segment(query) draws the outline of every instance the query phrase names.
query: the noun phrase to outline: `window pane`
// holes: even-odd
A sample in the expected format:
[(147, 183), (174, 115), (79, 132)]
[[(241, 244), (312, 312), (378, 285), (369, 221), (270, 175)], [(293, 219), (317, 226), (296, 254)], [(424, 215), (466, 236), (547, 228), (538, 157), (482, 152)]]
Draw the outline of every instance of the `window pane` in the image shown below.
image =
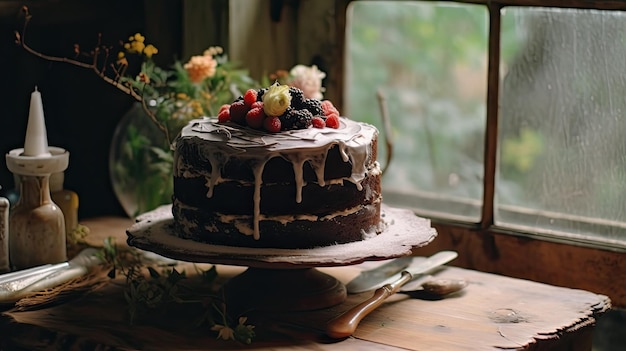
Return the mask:
[(480, 5), (429, 2), (377, 1), (354, 1), (348, 9), (347, 30), (347, 70), (344, 114), (352, 118), (374, 124), (381, 130), (380, 155), (381, 165), (386, 165), (383, 126), (377, 94), (380, 89), (385, 99), (393, 130), (393, 159), (383, 178), (383, 194), (385, 203), (456, 215), (475, 221), (479, 219), (482, 192), (486, 89), (488, 13), (485, 7)]
[(508, 8), (503, 10), (502, 27), (515, 29), (502, 34), (500, 145), (499, 176), (496, 192), (498, 206), (496, 222), (502, 225), (518, 225), (549, 230), (558, 235), (566, 235), (572, 238), (599, 240), (611, 243), (626, 243), (626, 74), (626, 14), (622, 12), (547, 8)]

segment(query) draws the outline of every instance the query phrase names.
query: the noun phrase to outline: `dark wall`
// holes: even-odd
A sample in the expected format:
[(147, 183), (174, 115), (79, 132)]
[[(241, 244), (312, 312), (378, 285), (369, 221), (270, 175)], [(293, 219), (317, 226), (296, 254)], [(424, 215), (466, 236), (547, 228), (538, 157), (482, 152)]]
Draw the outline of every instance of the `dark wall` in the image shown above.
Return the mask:
[[(75, 0), (35, 1), (20, 3), (0, 0), (0, 111), (0, 151), (4, 154), (13, 149), (23, 147), (31, 93), (36, 85), (42, 95), (49, 145), (65, 148), (70, 152), (70, 164), (65, 173), (65, 188), (76, 191), (80, 197), (79, 218), (107, 215), (125, 215), (113, 193), (108, 174), (108, 151), (114, 128), (121, 117), (130, 107), (133, 102), (131, 98), (103, 81), (93, 71), (60, 62), (51, 62), (37, 57), (15, 44), (15, 30), (21, 30), (23, 23), (22, 5), (28, 5), (32, 18), (25, 37), (28, 45), (43, 53), (63, 57), (72, 57), (75, 42), (85, 50), (95, 47), (99, 33), (102, 33), (102, 42), (114, 44), (137, 32), (145, 34), (158, 33), (162, 37), (149, 39), (160, 48), (159, 58), (164, 61), (177, 55), (181, 48), (177, 45), (180, 35), (180, 1), (111, 0), (103, 1), (79, 1)], [(13, 175), (8, 171), (4, 157), (0, 163), (0, 184), (3, 192), (14, 188)]]

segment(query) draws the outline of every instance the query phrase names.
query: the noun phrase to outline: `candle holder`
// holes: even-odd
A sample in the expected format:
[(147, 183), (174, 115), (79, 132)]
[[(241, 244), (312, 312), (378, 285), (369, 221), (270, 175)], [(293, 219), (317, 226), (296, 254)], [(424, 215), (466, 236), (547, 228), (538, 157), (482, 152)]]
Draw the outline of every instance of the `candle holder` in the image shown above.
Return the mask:
[(43, 112), (43, 107), (40, 92), (36, 89), (31, 95), (30, 109), (24, 148), (15, 149), (6, 154), (7, 168), (19, 177), (19, 199), (10, 212), (9, 219), (9, 258), (13, 269), (22, 269), (45, 264), (62, 262), (67, 260), (66, 247), (66, 234), (64, 216), (61, 209), (51, 200), (49, 179), (51, 174), (61, 172), (68, 168), (69, 160), (69, 152), (61, 148), (48, 146), (47, 135)]

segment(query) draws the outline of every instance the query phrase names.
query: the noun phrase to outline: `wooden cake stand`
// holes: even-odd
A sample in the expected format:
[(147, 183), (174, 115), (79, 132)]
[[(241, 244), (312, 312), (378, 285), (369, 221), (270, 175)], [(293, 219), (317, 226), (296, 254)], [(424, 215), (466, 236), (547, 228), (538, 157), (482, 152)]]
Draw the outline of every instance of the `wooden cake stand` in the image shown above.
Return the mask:
[(410, 255), (412, 248), (424, 246), (431, 242), (437, 235), (429, 220), (416, 216), (412, 211), (383, 205), (381, 209), (385, 227), (382, 233), (374, 237), (358, 242), (307, 249), (283, 249), (236, 247), (203, 243), (178, 237), (174, 229), (171, 205), (165, 205), (139, 216), (136, 223), (127, 229), (127, 242), (131, 246), (177, 260), (200, 263), (224, 264), (248, 267), (244, 272), (227, 281), (222, 290), (230, 306), (235, 306), (242, 311), (252, 309), (270, 311), (300, 311), (320, 309), (335, 306), (345, 301), (347, 295), (345, 286), (335, 278), (314, 268), (351, 265), (368, 261), (381, 260)]

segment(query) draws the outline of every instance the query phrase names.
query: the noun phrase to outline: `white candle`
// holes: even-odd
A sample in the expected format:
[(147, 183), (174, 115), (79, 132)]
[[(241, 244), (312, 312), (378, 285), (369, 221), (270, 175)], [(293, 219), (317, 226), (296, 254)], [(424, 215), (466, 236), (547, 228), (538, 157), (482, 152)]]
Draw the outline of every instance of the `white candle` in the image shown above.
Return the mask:
[(23, 156), (51, 156), (48, 147), (47, 133), (45, 124), (42, 100), (41, 98), (41, 94), (35, 86), (35, 90), (32, 92), (31, 97), (28, 122), (26, 132), (24, 147)]

